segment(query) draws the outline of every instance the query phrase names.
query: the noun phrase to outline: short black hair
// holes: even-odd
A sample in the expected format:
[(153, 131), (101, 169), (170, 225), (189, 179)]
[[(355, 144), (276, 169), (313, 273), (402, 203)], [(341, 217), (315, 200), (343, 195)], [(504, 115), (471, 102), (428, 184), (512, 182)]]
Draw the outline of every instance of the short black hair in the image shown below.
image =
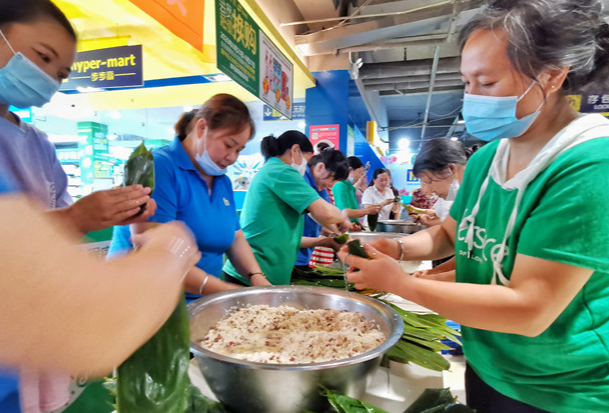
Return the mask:
[(0, 0), (0, 29), (15, 23), (30, 23), (44, 19), (50, 19), (54, 20), (62, 26), (74, 40), (77, 40), (77, 35), (72, 25), (62, 11), (50, 0)]

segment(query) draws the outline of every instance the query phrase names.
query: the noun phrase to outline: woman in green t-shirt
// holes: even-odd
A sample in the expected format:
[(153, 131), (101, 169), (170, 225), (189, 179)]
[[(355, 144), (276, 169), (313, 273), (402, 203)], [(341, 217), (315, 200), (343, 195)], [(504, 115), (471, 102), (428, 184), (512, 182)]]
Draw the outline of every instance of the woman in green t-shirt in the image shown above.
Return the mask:
[[(309, 213), (314, 220), (334, 233), (341, 233), (351, 228), (351, 223), (335, 206), (322, 199), (316, 190), (311, 187), (303, 178), (307, 165), (306, 153), (313, 155), (313, 148), (307, 137), (299, 131), (287, 131), (278, 137), (268, 136), (261, 141), (261, 151), (267, 161), (253, 179), (246, 196), (241, 216), (241, 226), (247, 240), (268, 280), (275, 285), (289, 284), (292, 272), (302, 240), (304, 225), (304, 214)], [(242, 282), (249, 282), (240, 276), (231, 264), (227, 263), (223, 269), (225, 279), (229, 280), (233, 277)]]
[(354, 156), (349, 156), (347, 160), (349, 167), (349, 175), (348, 179), (336, 183), (332, 189), (335, 204), (342, 212), (346, 214), (351, 221), (361, 227), (359, 223), (359, 218), (372, 214), (378, 214), (381, 209), (381, 205), (370, 205), (364, 208), (359, 208), (356, 196), (356, 185), (361, 179), (365, 179), (364, 165), (360, 159)]
[[(449, 216), (441, 224), (398, 241), (380, 240), (367, 248), (371, 261), (340, 252), (341, 258), (360, 271), (347, 274), (357, 288), (375, 288), (404, 296), (461, 324), (465, 356), (467, 360), (466, 387), (468, 405), (483, 413), (606, 413), (609, 403), (609, 235), (607, 171), (609, 167), (609, 121), (599, 114), (581, 115), (572, 108), (565, 96), (584, 90), (606, 90), (609, 77), (609, 25), (603, 21), (601, 2), (593, 0), (494, 0), (461, 28), (461, 72), (465, 85), (463, 114), (469, 134), (490, 142), (469, 160), (463, 182)], [(456, 255), (456, 282), (442, 282), (406, 276), (394, 259), (438, 259), (452, 254)]]

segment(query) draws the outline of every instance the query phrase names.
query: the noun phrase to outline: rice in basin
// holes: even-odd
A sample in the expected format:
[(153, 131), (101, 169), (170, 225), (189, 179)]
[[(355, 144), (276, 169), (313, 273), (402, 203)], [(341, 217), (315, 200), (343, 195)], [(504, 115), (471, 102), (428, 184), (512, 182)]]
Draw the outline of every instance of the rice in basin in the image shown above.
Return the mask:
[(358, 312), (323, 309), (301, 310), (288, 306), (271, 307), (267, 305), (254, 305), (234, 309), (225, 316), (210, 330), (201, 343), (202, 347), (219, 354), (246, 361), (282, 364), (299, 364), (320, 363), (353, 357), (371, 350), (384, 343), (387, 337), (371, 322), (366, 320), (362, 314)]

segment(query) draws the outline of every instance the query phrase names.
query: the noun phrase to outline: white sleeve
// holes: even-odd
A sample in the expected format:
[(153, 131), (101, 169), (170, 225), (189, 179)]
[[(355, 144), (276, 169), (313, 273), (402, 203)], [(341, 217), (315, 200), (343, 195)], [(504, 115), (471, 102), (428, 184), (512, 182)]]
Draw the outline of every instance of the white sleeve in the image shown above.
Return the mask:
[(375, 205), (373, 189), (372, 187), (368, 187), (364, 192), (362, 196), (362, 205)]

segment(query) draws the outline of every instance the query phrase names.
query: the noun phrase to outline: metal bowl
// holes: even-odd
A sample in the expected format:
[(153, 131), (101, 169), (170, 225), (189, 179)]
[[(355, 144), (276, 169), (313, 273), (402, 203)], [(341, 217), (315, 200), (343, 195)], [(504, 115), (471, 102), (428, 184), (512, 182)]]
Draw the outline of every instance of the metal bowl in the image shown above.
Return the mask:
[[(199, 367), (209, 386), (219, 400), (235, 413), (299, 413), (305, 411), (323, 411), (330, 407), (325, 399), (320, 396), (320, 385), (353, 397), (360, 397), (364, 392), (369, 380), (379, 364), (382, 355), (400, 340), (404, 328), (402, 320), (394, 310), (377, 300), (358, 294), (330, 288), (302, 286), (270, 286), (266, 287), (251, 287), (212, 294), (189, 304), (191, 348)], [(273, 306), (287, 305), (301, 309), (335, 309), (361, 312), (368, 321), (373, 321), (388, 339), (374, 350), (350, 358), (321, 363), (284, 365), (249, 362), (227, 357), (202, 348), (199, 344), (211, 328), (232, 308), (261, 304)]]
[(379, 220), (376, 227), (376, 232), (386, 232), (395, 233), (410, 234), (415, 233), (421, 230), (428, 228), (427, 226), (409, 221), (401, 220)]

